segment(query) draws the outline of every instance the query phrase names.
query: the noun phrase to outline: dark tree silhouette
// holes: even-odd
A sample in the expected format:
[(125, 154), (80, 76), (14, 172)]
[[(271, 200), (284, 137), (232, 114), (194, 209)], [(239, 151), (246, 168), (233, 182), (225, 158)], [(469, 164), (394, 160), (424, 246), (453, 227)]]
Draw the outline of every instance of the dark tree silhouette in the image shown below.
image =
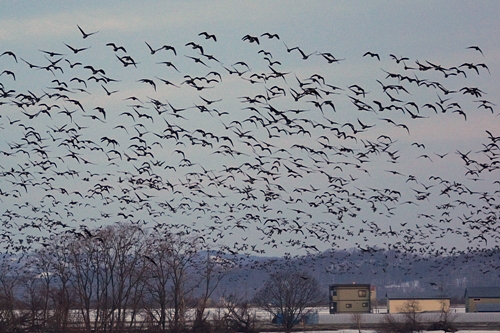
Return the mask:
[(323, 300), (324, 296), (319, 282), (309, 274), (304, 272), (286, 272), (273, 273), (261, 289), (257, 293), (254, 299), (255, 304), (271, 314), (276, 318), (276, 322), (281, 325), (286, 332), (290, 332), (293, 327), (309, 312), (311, 308), (317, 305)]

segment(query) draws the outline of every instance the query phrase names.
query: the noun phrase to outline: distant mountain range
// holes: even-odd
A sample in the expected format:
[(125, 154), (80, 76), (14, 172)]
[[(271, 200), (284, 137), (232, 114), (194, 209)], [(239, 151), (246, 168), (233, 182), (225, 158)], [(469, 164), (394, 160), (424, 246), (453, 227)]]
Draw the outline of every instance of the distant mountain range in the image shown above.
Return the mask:
[(466, 288), (474, 286), (500, 286), (500, 260), (499, 249), (466, 252), (453, 256), (440, 256), (431, 257), (388, 250), (377, 250), (365, 251), (356, 249), (311, 255), (299, 258), (244, 257), (241, 261), (241, 267), (236, 269), (225, 277), (218, 288), (222, 291), (243, 295), (250, 299), (266, 279), (269, 272), (290, 269), (297, 269), (307, 271), (317, 278), (324, 287), (326, 296), (328, 292), (328, 285), (344, 283), (368, 283), (375, 286), (379, 302), (384, 302), (386, 294), (427, 294), (445, 295), (451, 297), (453, 302), (461, 302)]
[[(225, 295), (232, 294), (251, 300), (256, 292), (271, 273), (290, 270), (306, 271), (318, 280), (324, 288), (326, 301), (329, 284), (361, 283), (376, 286), (376, 297), (379, 304), (384, 304), (386, 294), (426, 294), (445, 295), (452, 298), (452, 303), (462, 303), (466, 287), (475, 287), (500, 286), (500, 249), (487, 249), (480, 251), (465, 252), (452, 256), (437, 255), (432, 257), (411, 253), (405, 253), (392, 250), (383, 250), (373, 249), (369, 251), (356, 249), (327, 252), (300, 257), (265, 257), (242, 255), (227, 255), (227, 259), (235, 263), (232, 269), (225, 274), (212, 295), (214, 301)], [(12, 270), (19, 274), (23, 261), (22, 257), (12, 256), (4, 256), (4, 260), (10, 261)], [(201, 251), (200, 256), (207, 257), (207, 252)]]

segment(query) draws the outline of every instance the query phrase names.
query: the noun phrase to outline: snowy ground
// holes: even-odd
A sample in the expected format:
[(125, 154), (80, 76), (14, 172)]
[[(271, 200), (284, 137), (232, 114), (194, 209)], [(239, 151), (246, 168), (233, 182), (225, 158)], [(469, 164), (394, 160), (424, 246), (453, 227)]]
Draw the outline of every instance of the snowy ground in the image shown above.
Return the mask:
[[(305, 331), (303, 332), (312, 333), (358, 333), (358, 330), (346, 329), (348, 330), (344, 330), (320, 331)], [(500, 333), (500, 331), (494, 330), (490, 331), (486, 330), (460, 330), (455, 333)], [(444, 331), (423, 331), (420, 333), (444, 333)], [(371, 330), (361, 330), (362, 333), (374, 333), (377, 331)], [(298, 332), (302, 332), (300, 331), (295, 331)], [(267, 332), (263, 332), (261, 333), (265, 333)]]

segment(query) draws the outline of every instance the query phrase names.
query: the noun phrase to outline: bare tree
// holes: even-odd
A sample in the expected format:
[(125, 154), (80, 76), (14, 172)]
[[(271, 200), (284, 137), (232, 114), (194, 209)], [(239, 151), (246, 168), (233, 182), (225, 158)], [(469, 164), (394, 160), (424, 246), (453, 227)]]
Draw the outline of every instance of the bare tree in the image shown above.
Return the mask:
[(110, 326), (110, 332), (124, 330), (127, 315), (131, 313), (130, 324), (132, 326), (137, 310), (138, 303), (136, 299), (140, 298), (145, 269), (143, 253), (144, 253), (144, 232), (139, 226), (131, 224), (119, 224), (112, 227), (108, 227), (94, 236), (102, 239), (101, 243), (107, 248), (107, 255), (106, 260), (109, 271), (109, 278), (110, 284), (108, 290), (108, 296), (111, 301), (109, 311), (106, 315), (107, 320)]
[(148, 298), (145, 302), (147, 311), (149, 315), (153, 327), (158, 328), (160, 332), (166, 332), (168, 328), (168, 317), (169, 295), (170, 273), (171, 267), (169, 266), (167, 258), (170, 254), (167, 250), (169, 246), (169, 238), (163, 236), (156, 231), (148, 237), (144, 257), (147, 261), (147, 278), (145, 281)]
[(198, 238), (194, 237), (187, 237), (183, 234), (172, 234), (167, 226), (157, 228), (149, 236), (147, 250), (143, 253), (148, 264), (148, 276), (146, 289), (149, 296), (148, 305), (148, 313), (153, 322), (156, 323), (161, 332), (171, 331), (176, 332), (182, 331), (185, 327), (186, 322), (187, 300), (190, 296), (196, 284), (191, 273), (196, 271), (195, 263), (199, 250)]
[[(144, 288), (145, 261), (144, 256), (144, 232), (139, 226), (132, 224), (119, 224), (95, 230), (85, 230), (85, 236), (76, 238), (70, 248), (71, 254), (71, 263), (75, 275), (73, 281), (80, 303), (80, 308), (87, 330), (123, 331), (128, 320), (130, 326), (134, 323)], [(95, 316), (90, 315), (95, 311)], [(130, 319), (126, 318), (131, 315)]]
[(421, 308), (420, 304), (418, 300), (407, 300), (398, 310), (404, 315), (402, 319), (399, 319), (394, 316), (390, 314), (385, 315), (382, 320), (382, 324), (377, 332), (384, 333), (410, 333), (419, 332), (423, 330), (423, 325), (420, 319), (420, 314)]
[(256, 332), (255, 327), (256, 321), (257, 321), (255, 309), (252, 308), (250, 303), (242, 297), (239, 297), (233, 294), (221, 297), (221, 304), (225, 311), (226, 315), (225, 320), (226, 326), (232, 330), (237, 332), (252, 333)]
[[(106, 286), (102, 278), (102, 273), (100, 269), (102, 265), (103, 258), (103, 254), (100, 250), (95, 238), (81, 236), (69, 244), (70, 262), (74, 275), (71, 281), (76, 292), (78, 304), (78, 308), (85, 326), (86, 331), (97, 330), (101, 311), (102, 303), (100, 299)], [(96, 315), (91, 315), (94, 310)]]
[(17, 311), (20, 307), (20, 302), (16, 296), (16, 290), (21, 283), (20, 274), (14, 273), (14, 269), (11, 258), (7, 257), (8, 258), (3, 257), (0, 261), (0, 333), (14, 332), (19, 328), (25, 324), (27, 318), (23, 312)]
[(359, 333), (361, 333), (361, 330), (363, 322), (363, 316), (362, 314), (358, 312), (359, 313), (352, 313), (351, 315), (351, 319), (356, 325), (356, 327)]
[(45, 247), (41, 247), (32, 252), (23, 263), (22, 279), (23, 283), (23, 307), (28, 310), (30, 321), (29, 327), (33, 330), (42, 329), (44, 330), (49, 329), (53, 307), (51, 295), (52, 289), (55, 288), (55, 277), (53, 273), (53, 257), (51, 252)]
[(405, 322), (409, 332), (418, 332), (423, 329), (422, 324), (420, 318), (420, 313), (422, 309), (419, 301), (413, 299), (405, 302), (400, 310), (404, 314), (406, 319)]
[(198, 275), (198, 288), (201, 292), (197, 302), (197, 304), (193, 326), (193, 330), (199, 332), (209, 330), (209, 324), (207, 320), (208, 313), (205, 314), (208, 304), (213, 293), (217, 288), (222, 279), (234, 265), (234, 263), (224, 257), (223, 253), (207, 250), (206, 258), (199, 256), (195, 264), (196, 264)]
[(51, 289), (52, 308), (53, 312), (51, 325), (57, 330), (61, 332), (66, 332), (70, 321), (70, 309), (76, 305), (75, 298), (76, 295), (71, 284), (71, 280), (73, 276), (73, 270), (70, 264), (70, 258), (69, 245), (73, 238), (66, 235), (62, 235), (51, 239), (46, 248), (47, 252), (52, 258), (51, 263), (52, 273), (57, 282), (55, 284)]
[(193, 264), (199, 250), (195, 239), (186, 240), (184, 234), (176, 234), (171, 237), (169, 245), (167, 248), (167, 262), (170, 267), (171, 292), (171, 303), (170, 308), (172, 309), (171, 318), (171, 331), (175, 333), (180, 332), (184, 329), (186, 324), (187, 298), (192, 292), (194, 287), (189, 280), (189, 272), (191, 268), (194, 268)]
[(455, 321), (457, 314), (455, 313), (451, 313), (450, 308), (448, 303), (443, 300), (441, 302), (441, 309), (438, 316), (437, 320), (428, 327), (427, 330), (441, 330), (445, 332), (455, 332), (458, 330), (456, 326)]
[(50, 326), (52, 326), (54, 311), (53, 297), (52, 292), (57, 288), (56, 283), (57, 276), (53, 273), (55, 264), (53, 249), (57, 251), (54, 247), (49, 245), (49, 246), (36, 249), (25, 264), (25, 269), (28, 274), (26, 277), (26, 296), (30, 305), (32, 313), (32, 318), (37, 321), (36, 325), (44, 329), (55, 328)]
[(286, 332), (290, 332), (295, 325), (299, 323), (302, 318), (311, 311), (312, 307), (318, 305), (324, 298), (319, 282), (309, 274), (305, 272), (293, 272), (286, 271), (278, 273), (272, 274), (255, 296), (254, 301), (257, 306), (272, 314), (277, 319), (277, 323), (284, 328)]

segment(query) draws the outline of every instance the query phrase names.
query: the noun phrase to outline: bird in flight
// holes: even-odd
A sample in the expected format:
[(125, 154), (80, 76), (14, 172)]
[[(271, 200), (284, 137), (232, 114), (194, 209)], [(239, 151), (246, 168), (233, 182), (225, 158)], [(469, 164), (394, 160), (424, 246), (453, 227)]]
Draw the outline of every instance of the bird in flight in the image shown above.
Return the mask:
[(81, 48), (76, 48), (69, 45), (65, 43), (63, 44), (73, 51), (74, 54), (76, 54), (82, 51), (89, 49), (91, 47)]
[(378, 59), (380, 62), (380, 58), (379, 54), (368, 51), (362, 55), (364, 56), (362, 57), (369, 56), (374, 57)]
[(83, 29), (78, 25), (77, 26), (81, 33), (83, 37), (83, 39), (85, 39), (92, 35), (96, 34), (97, 33), (99, 32), (97, 31), (89, 33), (85, 33)]
[(272, 34), (268, 32), (264, 32), (266, 33), (261, 34), (261, 37), (264, 37), (265, 36), (269, 38), (270, 39), (277, 38), (275, 39), (280, 39), (278, 34)]
[(471, 49), (475, 50), (479, 52), (484, 56), (483, 52), (482, 51), (478, 46), (475, 45), (467, 47), (467, 49)]
[(116, 52), (120, 50), (121, 50), (126, 53), (127, 52), (125, 48), (122, 46), (118, 46), (114, 43), (110, 43), (112, 42), (108, 43), (107, 42), (106, 46), (110, 46), (112, 47), (114, 52)]
[[(452, 85), (455, 79), (468, 80), (469, 74), (486, 72), (486, 65), (468, 60), (455, 67), (442, 66), (426, 61), (414, 69), (406, 66), (407, 57), (381, 54), (387, 64), (400, 70), (380, 71), (375, 60), (364, 59), (364, 66), (374, 65), (382, 89), (372, 89), (367, 82), (335, 82), (336, 76), (323, 71), (325, 63), (343, 65), (332, 53), (321, 50), (304, 54), (302, 46), (288, 47), (278, 35), (266, 32), (235, 39), (241, 47), (252, 50), (258, 64), (248, 57), (229, 59), (238, 53), (229, 52), (222, 63), (215, 58), (220, 39), (203, 30), (194, 34), (195, 39), (179, 43), (179, 58), (174, 47), (138, 39), (134, 55), (115, 43), (84, 41), (88, 47), (76, 48), (77, 41), (59, 42), (59, 52), (69, 49), (68, 56), (45, 48), (28, 56), (37, 56), (40, 66), (29, 63), (17, 53), (0, 49), (0, 107), (0, 128), (7, 139), (0, 147), (0, 182), (4, 179), (15, 188), (1, 187), (0, 201), (11, 201), (19, 206), (29, 190), (47, 192), (43, 198), (55, 200), (50, 214), (71, 213), (70, 206), (77, 206), (73, 197), (97, 208), (87, 212), (102, 210), (101, 218), (119, 215), (125, 220), (145, 214), (160, 216), (166, 208), (172, 213), (213, 215), (214, 222), (229, 232), (255, 228), (266, 236), (307, 233), (324, 241), (338, 233), (323, 228), (329, 224), (314, 222), (329, 213), (340, 223), (345, 215), (355, 224), (357, 211), (392, 215), (397, 203), (418, 205), (391, 188), (373, 189), (363, 183), (363, 174), (390, 177), (387, 186), (403, 190), (411, 183), (424, 187), (426, 192), (415, 190), (418, 202), (429, 201), (426, 215), (411, 213), (417, 218), (438, 216), (432, 209), (431, 192), (449, 203), (440, 207), (451, 207), (454, 190), (466, 200), (482, 194), (435, 176), (435, 183), (425, 185), (426, 171), (428, 159), (436, 168), (457, 158), (445, 151), (441, 155), (432, 144), (434, 138), (419, 134), (431, 120), (440, 117), (433, 125), (451, 126), (445, 120), (463, 117), (469, 123), (474, 122), (473, 106), (486, 117), (493, 117), (495, 102), (483, 99), (484, 92), (474, 84)], [(492, 121), (484, 149), (460, 155), (469, 173), (478, 179), (481, 171), (497, 170), (500, 138)], [(22, 80), (31, 77), (11, 67), (17, 54), (24, 71), (31, 70), (34, 77), (44, 69), (50, 72), (37, 79), (47, 79), (40, 89), (13, 91)], [(373, 234), (396, 238), (406, 231), (379, 228), (373, 223)], [(149, 200), (161, 191), (170, 189), (172, 198), (162, 203)], [(473, 220), (483, 221), (481, 213), (468, 213), (467, 222), (474, 231)], [(309, 64), (294, 72), (280, 72), (275, 68), (293, 68), (297, 62)], [(498, 199), (496, 193), (483, 194), (484, 205)], [(0, 220), (8, 224), (13, 212), (0, 212)], [(359, 56), (381, 60), (380, 54), (368, 51)], [(353, 235), (348, 222), (339, 234)], [(478, 57), (479, 47), (469, 46), (472, 57)], [(78, 27), (84, 40), (99, 31), (87, 33)], [(429, 100), (421, 100), (419, 89), (430, 94)], [(39, 218), (31, 211), (16, 217)], [(437, 81), (444, 75), (456, 75), (453, 80)], [(294, 238), (289, 246), (301, 246), (300, 240)], [(372, 252), (373, 246), (363, 244), (364, 252)], [(300, 216), (300, 220), (289, 219), (288, 212)], [(96, 240), (98, 232), (90, 230), (88, 236)], [(41, 177), (31, 177), (29, 172), (41, 172)], [(66, 181), (72, 190), (59, 188)], [(312, 243), (303, 248), (317, 251)], [(436, 75), (423, 75), (422, 71), (433, 71)], [(204, 54), (209, 45), (214, 55)], [(120, 87), (121, 79), (132, 85)], [(440, 175), (454, 177), (444, 169)], [(441, 212), (452, 218), (453, 211)], [(295, 61), (287, 67), (286, 59)], [(149, 65), (151, 70), (141, 74)]]
[(18, 63), (16, 55), (11, 51), (6, 51), (1, 54), (0, 55), (1, 58), (3, 55), (8, 55), (14, 58), (17, 64), (17, 61)]
[(216, 42), (217, 40), (215, 35), (214, 34), (210, 34), (205, 31), (202, 32), (197, 35), (200, 36), (204, 36), (206, 40), (207, 39), (212, 39)]
[(390, 54), (390, 57), (394, 59), (398, 64), (402, 61), (409, 60), (409, 58), (407, 57), (401, 57), (399, 58), (394, 55), (395, 54)]

